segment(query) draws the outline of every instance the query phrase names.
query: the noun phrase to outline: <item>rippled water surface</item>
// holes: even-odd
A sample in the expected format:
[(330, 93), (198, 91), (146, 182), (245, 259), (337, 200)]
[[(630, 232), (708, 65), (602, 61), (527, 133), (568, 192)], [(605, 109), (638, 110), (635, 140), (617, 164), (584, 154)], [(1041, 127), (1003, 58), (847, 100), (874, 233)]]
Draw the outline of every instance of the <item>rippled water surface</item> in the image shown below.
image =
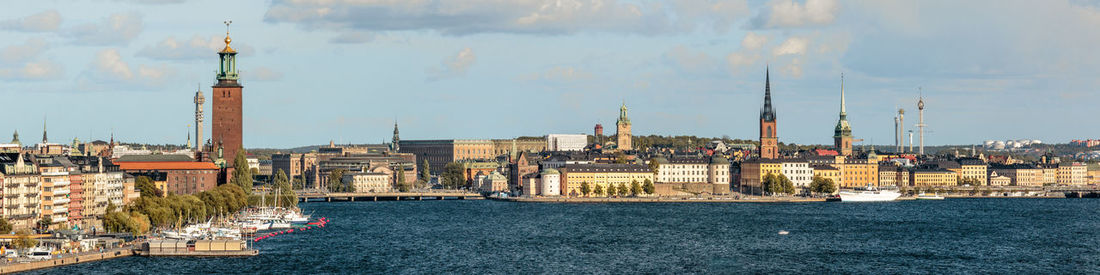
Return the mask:
[[(887, 203), (828, 203), (760, 204), (738, 203), (531, 204), (479, 200), (303, 203), (305, 211), (332, 219), (326, 228), (276, 237), (257, 243), (261, 255), (249, 258), (148, 258), (134, 257), (31, 272), (58, 274), (218, 273), (277, 274), (349, 273), (493, 273), (516, 274), (545, 273), (903, 273), (1100, 273), (1100, 199), (950, 199), (943, 201), (903, 201)], [(781, 230), (790, 231), (789, 235), (776, 234)]]

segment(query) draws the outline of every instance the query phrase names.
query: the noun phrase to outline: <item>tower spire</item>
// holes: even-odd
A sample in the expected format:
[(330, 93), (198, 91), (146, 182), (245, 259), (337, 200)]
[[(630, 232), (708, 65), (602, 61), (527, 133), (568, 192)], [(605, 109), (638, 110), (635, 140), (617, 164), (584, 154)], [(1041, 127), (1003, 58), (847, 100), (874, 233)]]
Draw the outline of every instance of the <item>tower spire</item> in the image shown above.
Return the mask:
[(846, 101), (845, 97), (844, 80), (844, 75), (842, 72), (841, 77), (841, 115), (844, 116), (846, 115)]
[(766, 67), (766, 76), (765, 95), (764, 104), (763, 108), (761, 112), (761, 119), (768, 121), (775, 121), (775, 115), (774, 108), (772, 104), (770, 89), (770, 67)]
[(852, 151), (851, 143), (853, 139), (850, 125), (846, 118), (846, 106), (844, 82), (843, 73), (841, 75), (841, 105), (838, 122), (834, 130), (834, 144), (838, 152), (843, 156), (847, 156), (851, 155)]
[(399, 133), (397, 120), (395, 118), (394, 123), (394, 128), (391, 146), (391, 150), (396, 153), (400, 150), (399, 144), (400, 142)]
[(46, 116), (44, 116), (43, 123), (43, 131), (42, 142), (43, 144), (48, 143), (47, 134), (47, 121)]

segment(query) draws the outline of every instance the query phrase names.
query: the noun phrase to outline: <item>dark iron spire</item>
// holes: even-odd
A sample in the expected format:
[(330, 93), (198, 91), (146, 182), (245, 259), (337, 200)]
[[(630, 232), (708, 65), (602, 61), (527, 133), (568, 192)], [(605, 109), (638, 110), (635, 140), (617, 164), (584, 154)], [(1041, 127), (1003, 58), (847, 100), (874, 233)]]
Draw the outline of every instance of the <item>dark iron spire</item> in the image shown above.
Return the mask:
[(775, 112), (772, 103), (770, 91), (770, 67), (766, 69), (766, 77), (765, 96), (764, 105), (761, 111), (761, 119), (765, 121), (775, 121)]

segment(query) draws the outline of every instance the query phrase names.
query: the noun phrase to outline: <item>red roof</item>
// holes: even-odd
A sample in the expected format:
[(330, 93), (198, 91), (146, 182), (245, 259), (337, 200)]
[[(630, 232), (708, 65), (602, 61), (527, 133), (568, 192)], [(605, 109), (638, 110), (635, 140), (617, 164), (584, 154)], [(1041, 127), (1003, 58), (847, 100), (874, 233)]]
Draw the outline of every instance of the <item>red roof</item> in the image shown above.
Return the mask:
[(836, 156), (840, 154), (838, 152), (834, 150), (822, 149), (815, 149), (815, 153), (819, 156)]
[(116, 162), (115, 164), (119, 165), (121, 170), (215, 170), (220, 169), (214, 163), (206, 162)]

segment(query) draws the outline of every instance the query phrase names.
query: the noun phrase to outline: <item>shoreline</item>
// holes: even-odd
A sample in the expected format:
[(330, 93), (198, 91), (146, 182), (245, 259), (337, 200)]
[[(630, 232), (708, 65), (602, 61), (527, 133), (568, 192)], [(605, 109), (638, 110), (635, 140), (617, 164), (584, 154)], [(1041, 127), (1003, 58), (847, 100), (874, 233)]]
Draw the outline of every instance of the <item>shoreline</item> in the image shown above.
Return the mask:
[[(775, 198), (762, 197), (740, 198), (724, 197), (704, 198), (682, 197), (667, 197), (609, 198), (559, 197), (513, 197), (505, 198), (487, 197), (487, 199), (492, 200), (523, 203), (806, 203), (829, 202), (826, 198), (785, 198), (781, 197)], [(955, 195), (953, 196), (945, 196), (946, 199), (1068, 199), (1060, 196), (979, 196)], [(916, 200), (916, 197), (900, 197), (895, 201), (905, 201)]]
[(68, 265), (100, 261), (126, 257), (134, 256), (132, 248), (120, 248), (101, 252), (97, 252), (86, 254), (65, 256), (60, 258), (22, 263), (10, 263), (0, 264), (0, 274), (6, 274), (58, 267)]

